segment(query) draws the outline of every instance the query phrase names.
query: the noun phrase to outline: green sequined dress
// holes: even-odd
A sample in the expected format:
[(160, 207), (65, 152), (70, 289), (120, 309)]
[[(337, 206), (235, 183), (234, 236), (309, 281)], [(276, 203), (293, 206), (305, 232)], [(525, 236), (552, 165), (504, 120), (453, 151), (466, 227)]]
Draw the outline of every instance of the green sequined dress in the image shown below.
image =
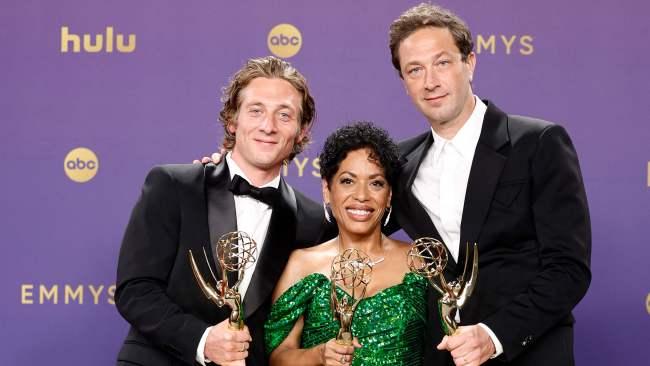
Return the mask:
[[(427, 281), (421, 277), (408, 272), (401, 283), (383, 290), (370, 297), (362, 299), (355, 312), (352, 324), (352, 333), (363, 346), (355, 351), (352, 366), (387, 365), (422, 365), (426, 316), (426, 295)], [(300, 316), (304, 314), (304, 323), (301, 339), (301, 348), (310, 348), (336, 337), (339, 327), (338, 321), (333, 318), (330, 308), (330, 280), (322, 274), (316, 273), (307, 276), (295, 284), (280, 296), (272, 308), (265, 326), (265, 340), (267, 353), (271, 353), (287, 336)], [(339, 288), (338, 293), (339, 298), (349, 295)]]

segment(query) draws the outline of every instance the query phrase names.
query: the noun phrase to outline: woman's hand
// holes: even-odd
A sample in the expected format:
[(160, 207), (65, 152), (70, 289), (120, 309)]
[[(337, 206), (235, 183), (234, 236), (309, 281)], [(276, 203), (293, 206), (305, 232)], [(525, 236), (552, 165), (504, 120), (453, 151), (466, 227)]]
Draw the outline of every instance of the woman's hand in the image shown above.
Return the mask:
[(335, 339), (332, 339), (326, 343), (320, 346), (321, 364), (328, 366), (333, 366), (350, 365), (353, 358), (354, 350), (361, 347), (356, 337), (354, 337), (352, 346), (348, 346), (337, 343)]

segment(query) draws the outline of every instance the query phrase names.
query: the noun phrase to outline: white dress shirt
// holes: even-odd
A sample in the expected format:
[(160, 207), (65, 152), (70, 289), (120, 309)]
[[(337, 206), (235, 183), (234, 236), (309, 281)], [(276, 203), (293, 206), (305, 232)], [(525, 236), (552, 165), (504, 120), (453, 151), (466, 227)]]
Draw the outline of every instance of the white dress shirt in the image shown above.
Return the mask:
[[(475, 95), (475, 107), (469, 118), (452, 139), (447, 140), (438, 135), (432, 127), (431, 131), (434, 140), (433, 144), (427, 152), (422, 161), (411, 189), (414, 195), (425, 209), (439, 233), (451, 256), (458, 262), (460, 243), (460, 233), (462, 216), (469, 176), (475, 152), (479, 139), (487, 106)], [(495, 346), (496, 352), (494, 358), (503, 352), (502, 346), (492, 331), (484, 323), (479, 323), (489, 334)], [(456, 318), (459, 322), (459, 312)]]
[[(261, 252), (268, 229), (272, 213), (272, 207), (249, 196), (239, 195), (234, 195), (237, 225), (237, 230), (245, 232), (250, 235), (257, 245), (255, 261), (250, 267), (245, 270), (244, 275), (239, 286), (239, 292), (244, 299), (252, 278), (257, 262), (258, 257)], [(250, 180), (232, 158), (229, 152), (225, 158), (228, 166), (231, 180), (236, 175), (238, 175), (250, 183)], [(204, 333), (197, 348), (196, 359), (201, 365), (211, 361), (206, 360), (203, 352), (206, 340), (211, 327), (208, 327)], [(278, 188), (280, 181), (279, 173), (274, 179), (258, 188), (270, 187)]]
[(468, 120), (451, 140), (444, 139), (431, 129), (434, 141), (432, 146), (427, 152), (420, 166), (412, 186), (412, 192), (423, 206), (440, 234), (442, 239), (454, 260), (458, 261), (460, 241), (460, 228), (468, 180), (475, 151), (481, 132), (486, 106), (479, 98), (475, 97), (476, 103), (473, 111)]

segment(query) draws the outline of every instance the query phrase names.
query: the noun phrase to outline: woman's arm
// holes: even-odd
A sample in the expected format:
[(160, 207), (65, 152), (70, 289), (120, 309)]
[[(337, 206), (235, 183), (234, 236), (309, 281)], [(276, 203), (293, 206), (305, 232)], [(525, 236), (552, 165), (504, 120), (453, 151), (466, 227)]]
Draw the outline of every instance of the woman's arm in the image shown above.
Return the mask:
[[(278, 347), (271, 352), (270, 359), (270, 366), (294, 366), (347, 365), (351, 361), (355, 346), (344, 346), (336, 343), (334, 339), (322, 344), (306, 349), (300, 348), (301, 342), (301, 338), (304, 322), (304, 318), (302, 315), (296, 322), (288, 335)], [(273, 295), (274, 303), (288, 289), (307, 274), (315, 272), (317, 268), (311, 268), (311, 265), (317, 263), (317, 258), (310, 258), (310, 251), (306, 250), (296, 250), (291, 255), (283, 273), (279, 280)], [(358, 347), (358, 342), (355, 341)]]

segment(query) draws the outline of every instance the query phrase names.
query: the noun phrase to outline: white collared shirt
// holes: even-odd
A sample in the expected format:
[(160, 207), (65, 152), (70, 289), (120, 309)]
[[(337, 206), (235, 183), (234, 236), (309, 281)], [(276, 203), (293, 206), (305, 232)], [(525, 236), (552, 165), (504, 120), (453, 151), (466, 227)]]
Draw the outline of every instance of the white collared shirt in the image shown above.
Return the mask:
[(441, 137), (431, 128), (434, 142), (422, 161), (411, 189), (413, 194), (421, 203), (430, 217), (453, 258), (458, 261), (460, 242), (460, 229), (469, 175), (474, 155), (481, 131), (484, 117), (487, 107), (478, 97), (474, 96), (476, 101), (474, 109), (468, 120), (451, 140), (447, 140)]
[[(250, 235), (257, 245), (257, 255), (253, 264), (245, 270), (243, 278), (239, 286), (239, 292), (244, 299), (255, 269), (259, 255), (261, 252), (268, 229), (272, 213), (272, 207), (249, 196), (238, 195), (234, 195), (237, 224), (237, 230), (245, 232)], [(229, 152), (226, 157), (231, 180), (236, 175), (240, 176), (250, 183), (250, 180), (232, 158)], [(270, 187), (278, 188), (280, 181), (279, 173), (275, 178), (258, 188)]]
[[(255, 261), (250, 267), (245, 270), (242, 280), (239, 286), (239, 291), (243, 300), (249, 286), (266, 237), (272, 213), (272, 207), (249, 196), (239, 195), (234, 195), (237, 225), (237, 230), (245, 232), (254, 240), (257, 246)], [(238, 175), (250, 183), (251, 181), (232, 158), (229, 152), (225, 157), (229, 170), (231, 180), (236, 175)], [(197, 347), (196, 360), (199, 364), (204, 365), (210, 360), (206, 360), (203, 352), (209, 331), (213, 327), (208, 327), (205, 331)], [(270, 187), (278, 188), (280, 181), (279, 173), (274, 179), (258, 188)]]
[[(466, 122), (451, 140), (444, 139), (431, 129), (434, 142), (423, 159), (419, 168), (411, 189), (414, 195), (425, 209), (439, 233), (451, 256), (458, 262), (461, 224), (469, 176), (475, 152), (480, 136), (487, 107), (478, 97), (474, 95), (475, 101), (474, 110)], [(491, 358), (499, 356), (503, 351), (502, 345), (492, 330), (483, 323), (477, 324), (487, 331), (495, 346), (495, 353)], [(459, 311), (457, 317), (461, 316)]]

